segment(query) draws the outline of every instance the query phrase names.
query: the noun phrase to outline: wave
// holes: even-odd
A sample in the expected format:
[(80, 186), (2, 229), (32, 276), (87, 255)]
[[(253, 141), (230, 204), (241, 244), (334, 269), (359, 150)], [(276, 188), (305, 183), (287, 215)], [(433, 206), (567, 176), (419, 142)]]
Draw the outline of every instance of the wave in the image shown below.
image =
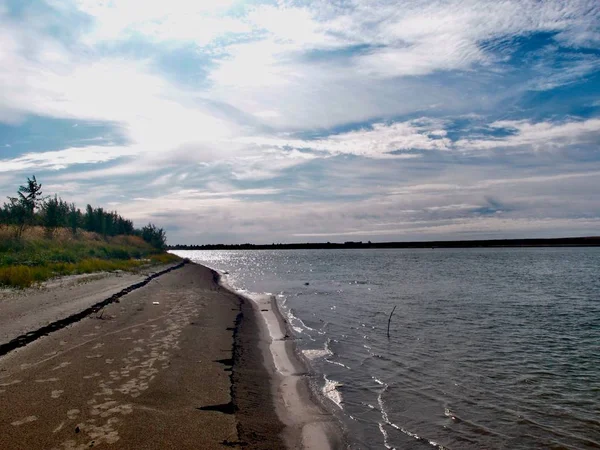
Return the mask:
[[(319, 331), (309, 326), (300, 318), (295, 315), (293, 309), (290, 308), (287, 312), (287, 316), (290, 323), (295, 322), (299, 323), (303, 329), (309, 330), (314, 332), (318, 332)], [(302, 330), (302, 328), (300, 332), (304, 331)], [(295, 326), (294, 329), (296, 328)]]
[(430, 445), (440, 450), (449, 450), (435, 441), (434, 441), (418, 435), (417, 433), (408, 430), (401, 426), (394, 423), (390, 420), (384, 404), (383, 396), (390, 386), (376, 377), (372, 377), (373, 380), (382, 387), (378, 395), (377, 400), (382, 419), (382, 422), (378, 422), (379, 429), (383, 436), (384, 444), (387, 449), (392, 449), (396, 448), (389, 444), (389, 434), (385, 429), (386, 425), (414, 439)]
[(326, 358), (325, 357), (325, 361), (331, 364), (340, 366), (345, 368), (349, 370), (351, 370), (352, 369), (348, 366), (340, 362), (331, 360), (332, 359)]

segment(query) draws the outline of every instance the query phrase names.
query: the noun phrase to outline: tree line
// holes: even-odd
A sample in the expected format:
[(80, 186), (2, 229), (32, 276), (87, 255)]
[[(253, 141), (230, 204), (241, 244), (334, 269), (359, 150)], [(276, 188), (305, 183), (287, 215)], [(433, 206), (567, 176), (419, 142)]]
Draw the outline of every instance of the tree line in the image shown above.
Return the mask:
[(0, 226), (13, 226), (17, 239), (21, 238), (25, 229), (29, 226), (44, 226), (48, 237), (52, 237), (58, 228), (69, 228), (74, 235), (79, 230), (94, 232), (104, 236), (129, 235), (140, 236), (144, 241), (161, 250), (166, 248), (166, 234), (164, 230), (150, 223), (140, 229), (136, 229), (132, 221), (124, 218), (115, 211), (109, 211), (100, 207), (95, 208), (88, 204), (83, 212), (73, 203), (69, 203), (56, 195), (52, 196), (43, 196), (41, 185), (34, 176), (27, 179), (27, 183), (19, 187), (15, 197), (9, 197), (0, 209)]
[(349, 241), (342, 243), (321, 242), (313, 243), (302, 243), (242, 244), (215, 244), (195, 245), (181, 244), (167, 246), (171, 250), (288, 250), (311, 249), (408, 249), (421, 248), (425, 249), (442, 248), (468, 248), (501, 247), (563, 247), (567, 246), (574, 247), (578, 246), (585, 247), (600, 247), (600, 236), (583, 237), (545, 238), (515, 239), (477, 240), (443, 241), (388, 242), (375, 242)]

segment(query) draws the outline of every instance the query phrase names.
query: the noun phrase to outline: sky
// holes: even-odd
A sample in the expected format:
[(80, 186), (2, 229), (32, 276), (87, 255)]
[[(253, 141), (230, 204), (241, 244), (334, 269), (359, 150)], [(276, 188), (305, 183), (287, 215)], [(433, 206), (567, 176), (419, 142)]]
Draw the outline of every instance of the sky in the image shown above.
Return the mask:
[(412, 0), (247, 1), (157, 0), (0, 0), (0, 197), (13, 194), (18, 186), (34, 173), (47, 194), (56, 194), (84, 209), (87, 203), (117, 211), (140, 226), (152, 222), (166, 229), (170, 243), (243, 243), (465, 239), (600, 235), (600, 3), (596, 0), (498, 0), (458, 1)]

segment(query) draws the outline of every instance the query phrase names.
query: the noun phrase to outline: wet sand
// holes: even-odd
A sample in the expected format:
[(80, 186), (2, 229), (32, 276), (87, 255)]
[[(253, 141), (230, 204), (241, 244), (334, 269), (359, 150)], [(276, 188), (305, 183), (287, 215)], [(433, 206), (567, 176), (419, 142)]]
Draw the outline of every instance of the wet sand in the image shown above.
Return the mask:
[(257, 347), (261, 349), (266, 366), (271, 376), (272, 392), (278, 416), (285, 425), (282, 436), (287, 447), (309, 450), (323, 450), (343, 448), (345, 440), (339, 423), (327, 409), (320, 398), (315, 397), (309, 386), (310, 376), (306, 362), (297, 354), (296, 347), (289, 325), (283, 317), (273, 296), (266, 295), (249, 300), (252, 305), (257, 320), (252, 321), (258, 329), (253, 335), (260, 338)]
[(219, 286), (216, 274), (201, 266), (189, 264), (165, 274), (122, 297), (99, 312), (0, 357), (0, 449), (81, 449), (95, 447), (123, 449), (251, 448), (284, 448), (286, 444), (299, 449), (300, 445), (285, 438), (286, 424), (279, 418), (271, 368), (265, 349), (266, 341), (253, 304)]

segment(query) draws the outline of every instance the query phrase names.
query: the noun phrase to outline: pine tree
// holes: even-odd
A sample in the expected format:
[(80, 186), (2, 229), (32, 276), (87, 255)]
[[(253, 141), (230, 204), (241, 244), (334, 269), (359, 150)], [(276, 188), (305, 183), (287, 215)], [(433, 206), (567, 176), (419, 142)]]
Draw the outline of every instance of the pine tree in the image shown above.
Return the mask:
[(38, 183), (35, 176), (27, 179), (27, 184), (19, 187), (17, 197), (8, 197), (10, 203), (4, 207), (8, 206), (9, 214), (11, 221), (17, 228), (17, 238), (21, 237), (26, 226), (33, 223), (35, 211), (40, 205), (42, 201), (42, 185)]

